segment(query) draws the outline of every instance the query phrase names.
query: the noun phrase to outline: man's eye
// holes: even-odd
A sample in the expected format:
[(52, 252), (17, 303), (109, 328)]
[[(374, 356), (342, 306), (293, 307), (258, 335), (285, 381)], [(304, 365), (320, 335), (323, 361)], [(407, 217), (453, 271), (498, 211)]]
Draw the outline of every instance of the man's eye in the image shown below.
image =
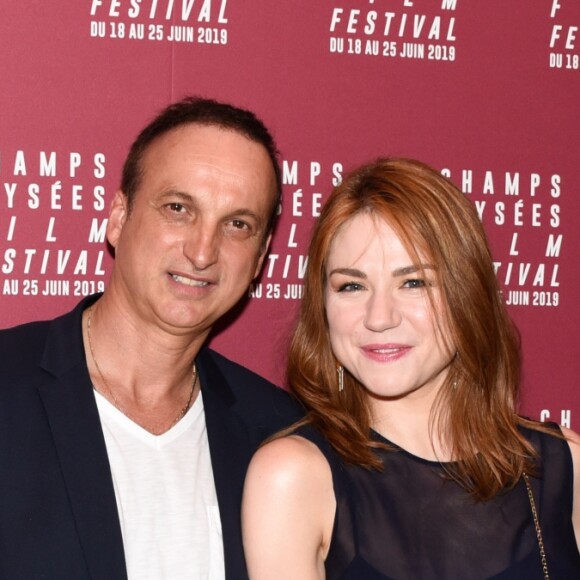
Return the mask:
[(237, 229), (249, 229), (250, 226), (245, 221), (241, 220), (232, 220), (232, 226)]
[(179, 213), (180, 213), (184, 211), (184, 207), (182, 204), (178, 203), (171, 203), (167, 206), (172, 212)]

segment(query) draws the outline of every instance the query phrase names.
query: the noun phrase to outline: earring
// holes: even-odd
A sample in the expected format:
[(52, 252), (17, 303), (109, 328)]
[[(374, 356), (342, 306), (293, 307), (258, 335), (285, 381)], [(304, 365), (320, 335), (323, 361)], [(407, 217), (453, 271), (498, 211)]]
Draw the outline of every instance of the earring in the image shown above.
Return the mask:
[(338, 381), (338, 391), (341, 392), (344, 390), (344, 367), (341, 365), (337, 367)]

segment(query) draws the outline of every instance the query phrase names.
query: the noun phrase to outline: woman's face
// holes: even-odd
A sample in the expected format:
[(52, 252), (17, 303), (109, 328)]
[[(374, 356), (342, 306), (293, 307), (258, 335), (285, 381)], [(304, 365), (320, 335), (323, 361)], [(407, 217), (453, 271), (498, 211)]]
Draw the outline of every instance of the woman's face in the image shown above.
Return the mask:
[[(416, 267), (395, 231), (381, 218), (372, 218), (368, 213), (361, 213), (346, 222), (339, 230), (331, 244), (327, 263), (325, 301), (331, 343), (335, 356), (348, 371), (366, 387), (371, 397), (371, 406), (380, 402), (407, 397), (434, 397), (442, 383), (452, 358), (450, 348), (446, 346), (444, 320), (441, 312), (443, 303), (436, 270), (432, 264), (422, 262), (423, 272)], [(433, 308), (426, 288), (430, 287), (433, 299)]]

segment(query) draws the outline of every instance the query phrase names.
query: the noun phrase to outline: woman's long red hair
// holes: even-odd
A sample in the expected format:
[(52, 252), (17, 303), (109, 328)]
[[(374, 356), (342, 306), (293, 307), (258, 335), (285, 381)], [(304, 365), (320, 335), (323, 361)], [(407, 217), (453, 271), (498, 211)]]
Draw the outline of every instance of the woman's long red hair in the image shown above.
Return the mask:
[(520, 379), (520, 359), (519, 338), (503, 304), (485, 234), (474, 207), (452, 183), (426, 164), (406, 159), (381, 159), (355, 170), (332, 192), (315, 227), (309, 251), (305, 288), (298, 324), (290, 348), (288, 376), (291, 389), (308, 410), (307, 420), (317, 427), (346, 462), (369, 468), (384, 467), (374, 451), (379, 445), (370, 439), (371, 418), (366, 389), (345, 371), (345, 391), (337, 392), (337, 362), (331, 349), (324, 305), (327, 259), (332, 240), (344, 222), (364, 211), (375, 218), (388, 220), (419, 265), (419, 254), (436, 266), (443, 305), (442, 312), (435, 313), (443, 327), (448, 329), (448, 340), (457, 352), (431, 415), (433, 429), (451, 443), (455, 467), (451, 476), (478, 499), (487, 499), (516, 484), (524, 471), (533, 472), (535, 451), (517, 428), (522, 425), (545, 430), (536, 423), (520, 418), (516, 412)]

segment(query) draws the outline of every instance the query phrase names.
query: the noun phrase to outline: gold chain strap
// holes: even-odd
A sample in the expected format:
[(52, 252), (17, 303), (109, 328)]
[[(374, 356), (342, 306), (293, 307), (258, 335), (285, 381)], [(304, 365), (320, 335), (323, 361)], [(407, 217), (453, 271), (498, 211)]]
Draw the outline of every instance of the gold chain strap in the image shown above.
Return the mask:
[(523, 472), (523, 476), (525, 483), (533, 517), (537, 539), (541, 558), (542, 568), (545, 580), (549, 580), (549, 575), (546, 555), (539, 520), (531, 485), (527, 474)]

